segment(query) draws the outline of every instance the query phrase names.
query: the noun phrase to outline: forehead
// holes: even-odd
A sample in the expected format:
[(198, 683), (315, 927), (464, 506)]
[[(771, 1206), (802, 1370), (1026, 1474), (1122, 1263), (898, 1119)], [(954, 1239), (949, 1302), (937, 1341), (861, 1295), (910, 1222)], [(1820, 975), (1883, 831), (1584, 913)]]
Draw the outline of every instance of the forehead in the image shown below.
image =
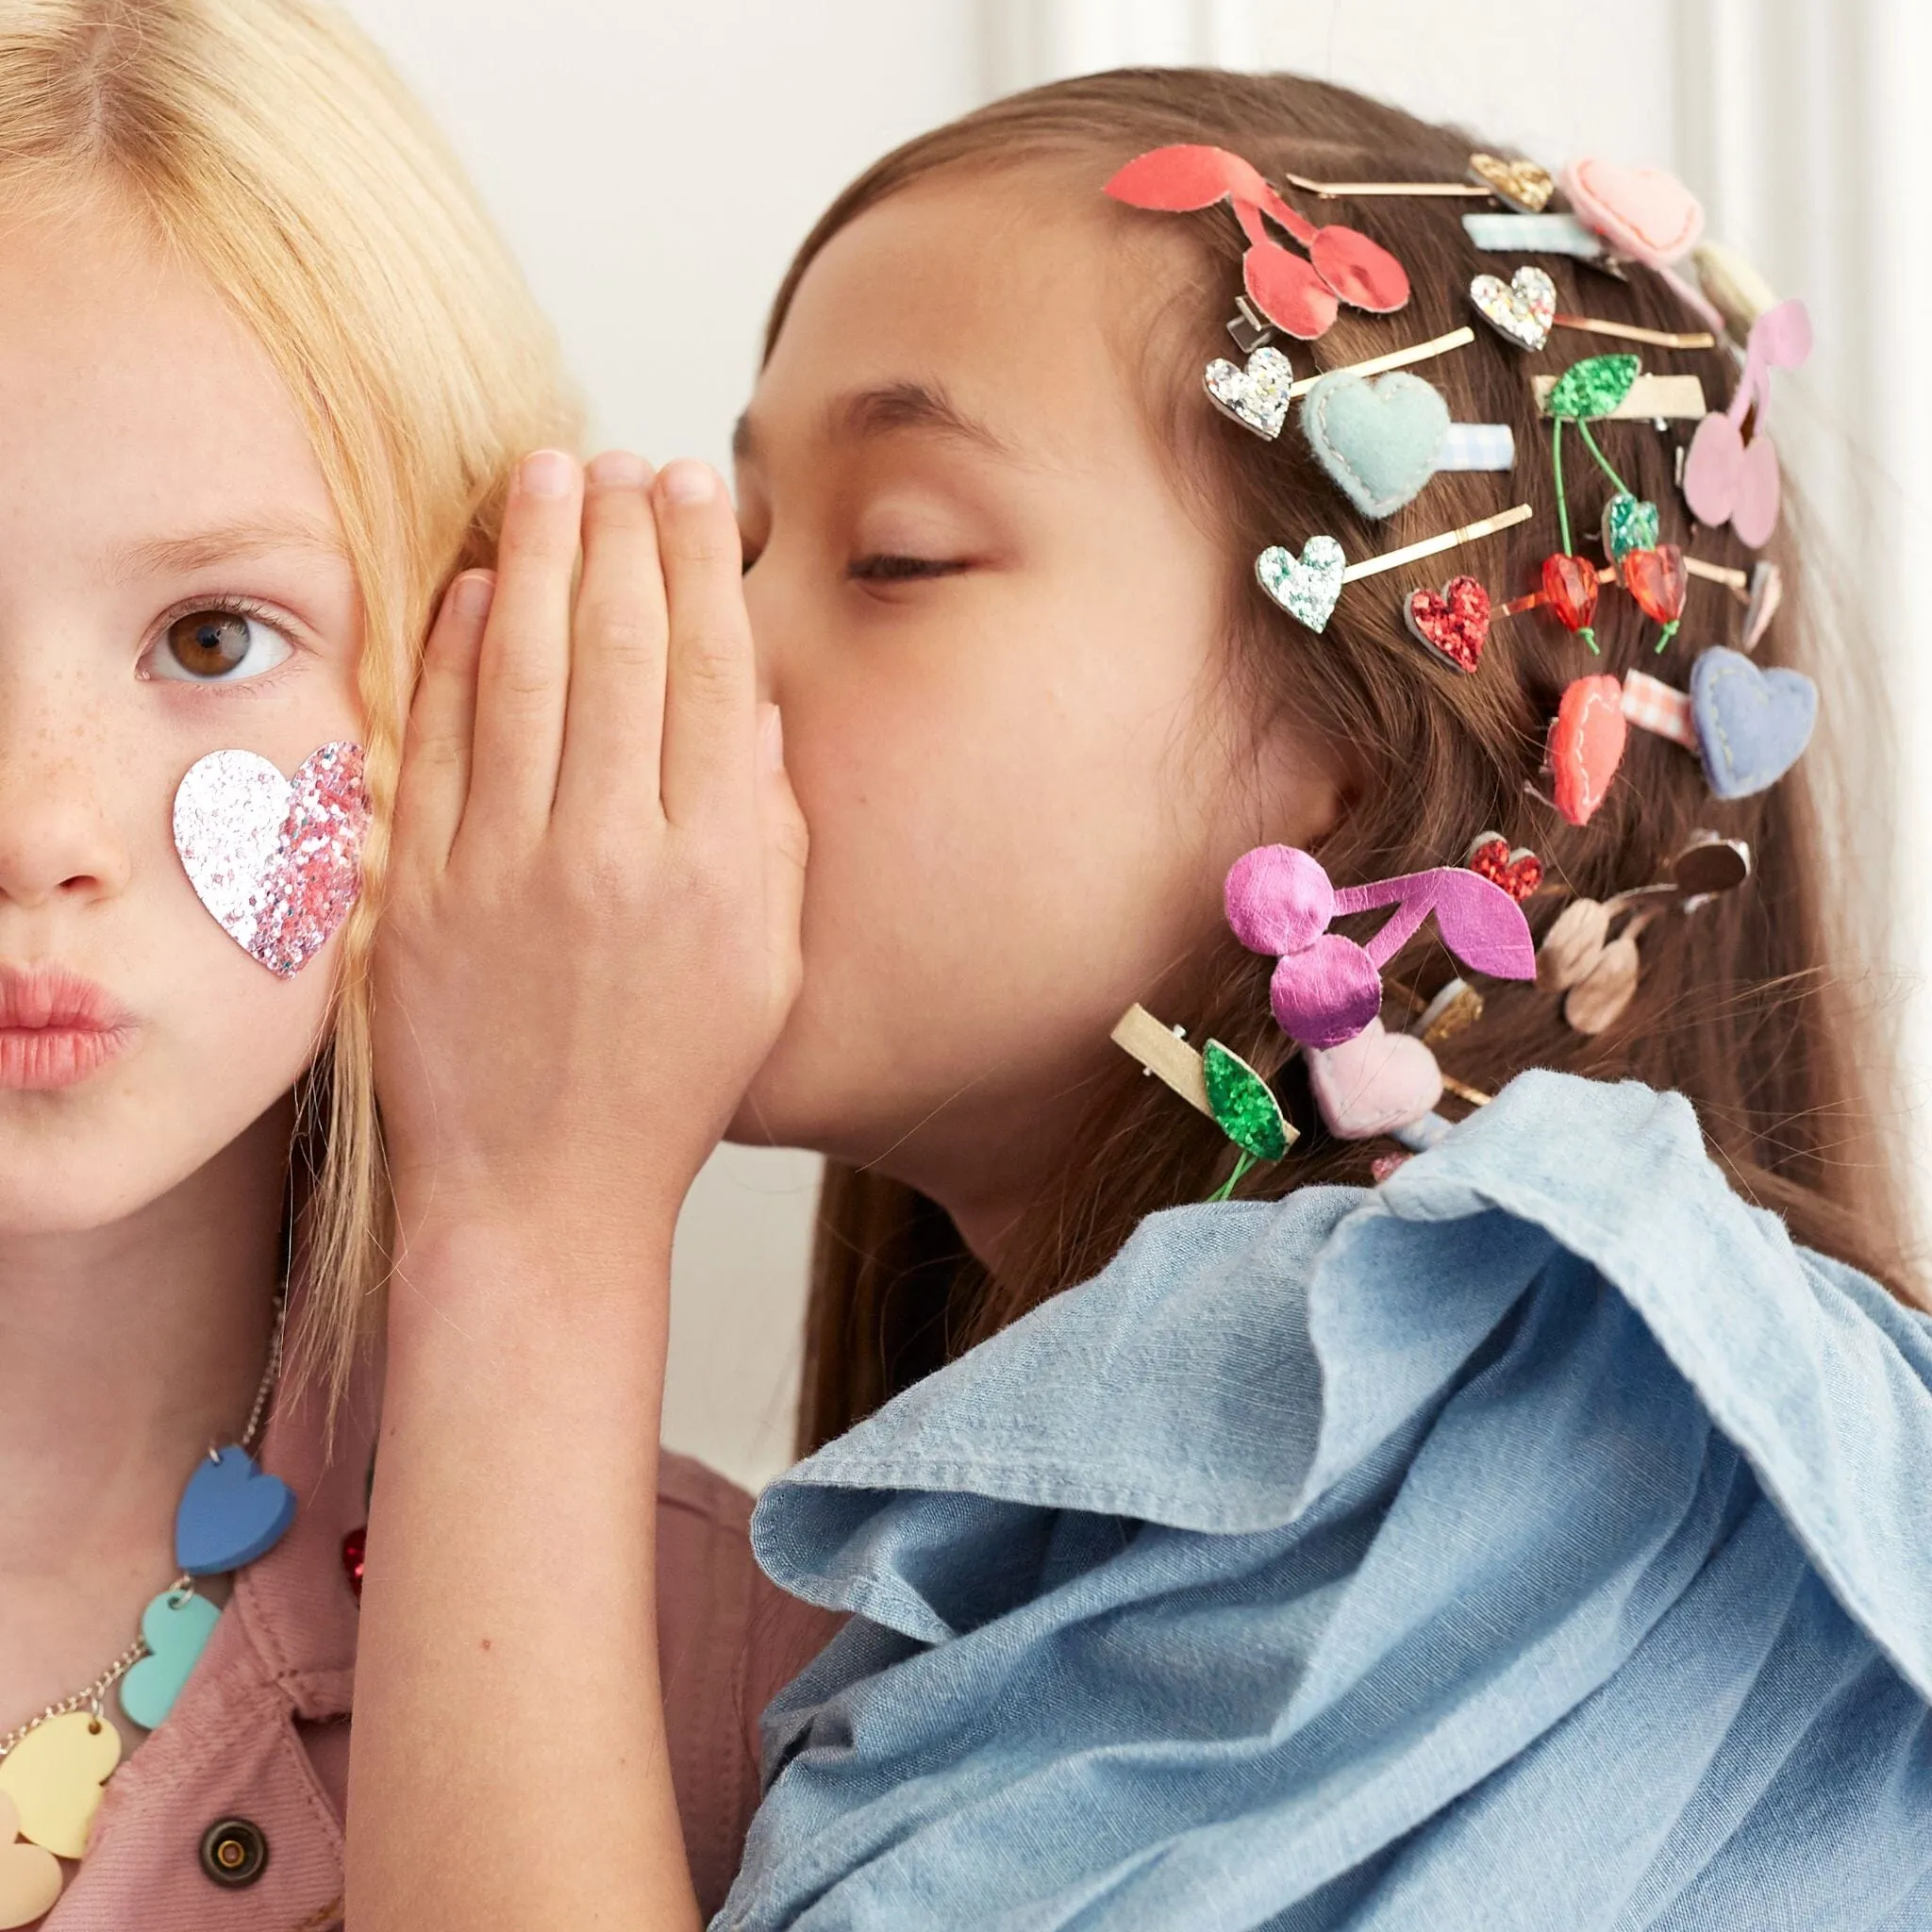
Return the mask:
[(1127, 227), (1100, 192), (1105, 167), (1062, 161), (1051, 169), (947, 175), (892, 195), (836, 233), (805, 272), (760, 381), (751, 418), (754, 432), (805, 430), (839, 422), (839, 400), (893, 385), (923, 385), (939, 391), (1015, 450), (1070, 467), (1097, 468), (1149, 450), (1145, 420), (1128, 385), (1153, 329), (1165, 271), (1186, 272), (1171, 251)]
[(92, 526), (214, 524), (245, 512), (285, 511), (333, 524), (325, 483), (292, 398), (261, 346), (210, 286), (109, 195), (92, 192), (63, 207), (0, 209), (0, 512), (20, 538), (23, 525), (59, 517), (84, 503)]

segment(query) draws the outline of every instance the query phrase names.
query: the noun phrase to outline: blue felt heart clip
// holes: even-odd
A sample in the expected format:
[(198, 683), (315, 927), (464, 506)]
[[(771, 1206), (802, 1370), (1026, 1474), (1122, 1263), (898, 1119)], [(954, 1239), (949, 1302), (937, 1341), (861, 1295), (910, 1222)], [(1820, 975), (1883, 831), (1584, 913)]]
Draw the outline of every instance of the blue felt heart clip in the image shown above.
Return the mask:
[(244, 1567), (272, 1550), (292, 1524), (297, 1509), (293, 1492), (279, 1477), (260, 1472), (249, 1453), (233, 1443), (196, 1467), (178, 1506), (175, 1528), (175, 1557), (180, 1570), (192, 1575), (221, 1574)]
[(1788, 772), (1806, 749), (1815, 726), (1819, 695), (1814, 682), (1803, 674), (1784, 668), (1761, 669), (1742, 654), (1723, 646), (1703, 651), (1692, 665), (1690, 679), (1691, 720), (1709, 788), (1716, 797), (1730, 801), (1764, 791)]

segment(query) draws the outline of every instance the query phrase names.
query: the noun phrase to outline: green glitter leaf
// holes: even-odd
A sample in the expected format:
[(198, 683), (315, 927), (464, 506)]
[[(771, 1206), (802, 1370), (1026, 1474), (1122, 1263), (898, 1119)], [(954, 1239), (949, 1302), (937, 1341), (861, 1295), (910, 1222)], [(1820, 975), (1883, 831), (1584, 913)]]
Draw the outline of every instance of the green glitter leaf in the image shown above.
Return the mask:
[(1641, 372), (1641, 358), (1631, 354), (1613, 354), (1586, 358), (1572, 365), (1557, 381), (1550, 392), (1545, 408), (1550, 417), (1574, 421), (1595, 420), (1609, 416), (1626, 399)]
[(1203, 1050), (1204, 1075), (1210, 1107), (1218, 1124), (1238, 1148), (1258, 1159), (1274, 1162), (1284, 1157), (1293, 1137), (1274, 1093), (1264, 1080), (1240, 1058), (1215, 1041), (1208, 1040)]

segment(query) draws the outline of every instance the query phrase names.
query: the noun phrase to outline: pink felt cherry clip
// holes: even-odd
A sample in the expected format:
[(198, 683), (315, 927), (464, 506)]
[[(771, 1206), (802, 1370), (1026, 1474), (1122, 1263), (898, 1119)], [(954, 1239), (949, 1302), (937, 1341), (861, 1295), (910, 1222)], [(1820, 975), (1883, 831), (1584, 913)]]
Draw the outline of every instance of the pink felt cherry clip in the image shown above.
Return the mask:
[[(1504, 978), (1532, 979), (1536, 957), (1526, 920), (1515, 899), (1491, 881), (1461, 867), (1443, 867), (1352, 887), (1335, 888), (1318, 860), (1297, 848), (1275, 845), (1255, 848), (1236, 862), (1224, 882), (1227, 923), (1244, 946), (1278, 959), (1271, 984), (1271, 1008), (1285, 1032), (1307, 1048), (1334, 1048), (1362, 1033), (1380, 1013), (1382, 968), (1434, 912), (1445, 946), (1471, 970)], [(1365, 946), (1325, 929), (1336, 915), (1393, 906), (1396, 910)]]
[[(1780, 508), (1780, 475), (1774, 447), (1763, 425), (1769, 404), (1772, 370), (1798, 368), (1810, 357), (1813, 332), (1804, 302), (1790, 299), (1761, 313), (1749, 331), (1744, 369), (1727, 409), (1708, 412), (1700, 424), (1686, 457), (1682, 487), (1686, 501), (1697, 520), (1714, 528), (1729, 523), (1742, 541), (1754, 548), (1763, 545), (1774, 530)], [(1754, 432), (1746, 441), (1746, 424)]]
[[(1334, 323), (1340, 301), (1380, 314), (1402, 308), (1409, 299), (1409, 282), (1399, 261), (1357, 230), (1339, 225), (1317, 226), (1290, 206), (1251, 163), (1226, 150), (1200, 144), (1179, 144), (1148, 151), (1126, 163), (1105, 184), (1108, 195), (1131, 207), (1157, 211), (1194, 211), (1229, 200), (1249, 243), (1242, 264), (1245, 289), (1258, 309), (1285, 332), (1301, 340), (1316, 340)], [(1306, 261), (1281, 245), (1268, 231), (1264, 215), (1308, 252)]]

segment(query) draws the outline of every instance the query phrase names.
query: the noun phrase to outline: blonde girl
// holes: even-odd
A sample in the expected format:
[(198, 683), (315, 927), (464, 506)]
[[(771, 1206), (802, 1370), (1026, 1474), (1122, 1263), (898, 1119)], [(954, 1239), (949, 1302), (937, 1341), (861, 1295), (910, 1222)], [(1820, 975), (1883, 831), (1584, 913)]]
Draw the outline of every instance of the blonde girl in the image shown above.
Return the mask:
[[(0, 8), (0, 1924), (181, 1930), (338, 1924), (364, 1502), (380, 1395), (369, 1318), (391, 1255), (391, 1191), (372, 1084), (372, 943), (385, 890), (402, 730), (426, 616), (453, 574), (491, 554), (520, 456), (575, 434), (551, 334), (432, 130), (364, 40), (333, 10), (300, 0), (7, 0)], [(661, 1472), (662, 1624), (650, 1599), (629, 1606), (641, 1642), (666, 1646), (667, 1815), (715, 1897), (728, 1881), (755, 1788), (747, 1720), (784, 1670), (768, 1659), (776, 1628), (743, 1547), (743, 1499), (692, 1465)], [(296, 881), (270, 924), (231, 890), (265, 795)], [(633, 1414), (605, 1445), (611, 1458), (652, 1476), (651, 1418)], [(616, 458), (603, 498), (642, 505), (632, 464)], [(404, 1131), (387, 1157), (407, 1176), (421, 1146)]]

